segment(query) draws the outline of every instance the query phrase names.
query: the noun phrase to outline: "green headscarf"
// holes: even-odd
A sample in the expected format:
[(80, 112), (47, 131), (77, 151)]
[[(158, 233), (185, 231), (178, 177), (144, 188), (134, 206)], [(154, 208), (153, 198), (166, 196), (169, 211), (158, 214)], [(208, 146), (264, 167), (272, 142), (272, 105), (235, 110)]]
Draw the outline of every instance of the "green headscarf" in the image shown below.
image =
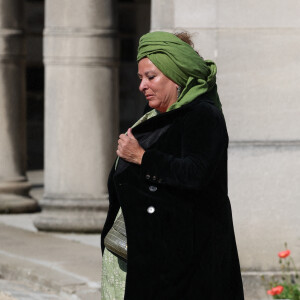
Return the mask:
[(215, 64), (213, 61), (203, 60), (193, 48), (185, 42), (180, 39), (173, 34), (166, 32), (152, 32), (144, 35), (140, 38), (137, 59), (138, 62), (143, 58), (147, 57), (162, 73), (182, 88), (182, 92), (176, 102), (168, 108), (168, 111), (178, 108), (192, 101), (202, 94), (207, 93), (209, 98), (214, 101), (214, 103), (221, 111), (221, 105), (217, 91), (216, 78), (217, 69)]

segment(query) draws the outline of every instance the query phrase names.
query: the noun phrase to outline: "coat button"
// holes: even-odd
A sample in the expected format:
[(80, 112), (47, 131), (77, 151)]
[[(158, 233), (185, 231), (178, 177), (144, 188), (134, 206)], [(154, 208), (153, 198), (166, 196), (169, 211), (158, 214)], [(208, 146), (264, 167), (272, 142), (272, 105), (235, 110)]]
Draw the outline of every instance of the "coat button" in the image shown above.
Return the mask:
[(150, 175), (148, 174), (144, 177), (148, 180), (150, 179)]
[(149, 186), (149, 190), (152, 192), (153, 192), (157, 191), (157, 187), (155, 186), (151, 186), (153, 185)]
[(154, 213), (155, 212), (155, 208), (152, 206), (150, 206), (147, 208), (147, 212), (150, 214)]

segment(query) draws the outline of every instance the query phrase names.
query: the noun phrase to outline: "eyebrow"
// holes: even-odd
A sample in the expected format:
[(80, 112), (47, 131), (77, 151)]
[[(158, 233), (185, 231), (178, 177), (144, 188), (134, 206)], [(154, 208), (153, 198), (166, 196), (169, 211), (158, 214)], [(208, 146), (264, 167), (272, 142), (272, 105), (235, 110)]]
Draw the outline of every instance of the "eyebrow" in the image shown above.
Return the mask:
[[(145, 74), (147, 77), (149, 74), (150, 73), (155, 73), (155, 71), (149, 70), (151, 71), (146, 71)], [(137, 74), (140, 78), (141, 74), (138, 73)]]

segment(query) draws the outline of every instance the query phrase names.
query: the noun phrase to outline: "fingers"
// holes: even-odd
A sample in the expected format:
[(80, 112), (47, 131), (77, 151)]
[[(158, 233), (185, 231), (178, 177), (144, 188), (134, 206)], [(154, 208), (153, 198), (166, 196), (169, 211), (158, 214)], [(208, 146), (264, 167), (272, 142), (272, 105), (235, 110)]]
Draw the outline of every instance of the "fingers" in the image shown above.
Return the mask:
[(118, 149), (117, 147), (116, 153), (118, 156), (123, 157), (123, 153), (122, 146), (121, 144), (118, 144)]
[(132, 133), (132, 129), (130, 127), (127, 132), (127, 134), (121, 134), (119, 137), (118, 143), (118, 147), (116, 153), (118, 156), (127, 161), (133, 163), (140, 165), (142, 160), (143, 155), (145, 151), (139, 144), (139, 143)]
[(131, 138), (135, 139), (134, 135), (132, 133), (132, 128), (129, 128), (127, 132), (129, 138)]
[(138, 152), (142, 149), (139, 144), (138, 142), (132, 133), (132, 128), (128, 128), (127, 134), (121, 134), (119, 137), (118, 143), (118, 147), (116, 152), (118, 156), (126, 160), (131, 162), (135, 162), (135, 157), (137, 153)]
[(119, 142), (121, 140), (122, 141), (126, 141), (129, 137), (124, 134), (120, 134), (122, 135), (119, 135)]
[(125, 144), (129, 142), (131, 141), (129, 140), (136, 140), (133, 134), (132, 133), (132, 128), (129, 128), (127, 132), (127, 134), (122, 134), (119, 136), (118, 145), (123, 145), (125, 142)]
[(119, 135), (119, 139), (124, 140), (129, 139), (127, 138), (134, 139), (135, 139), (134, 135), (132, 133), (132, 128), (129, 128), (126, 133), (127, 134), (123, 134)]

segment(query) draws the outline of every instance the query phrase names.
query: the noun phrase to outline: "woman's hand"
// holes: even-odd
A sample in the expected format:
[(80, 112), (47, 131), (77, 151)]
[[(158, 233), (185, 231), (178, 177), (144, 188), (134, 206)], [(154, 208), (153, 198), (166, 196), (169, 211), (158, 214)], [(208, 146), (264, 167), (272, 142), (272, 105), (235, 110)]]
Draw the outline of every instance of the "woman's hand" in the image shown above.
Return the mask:
[(145, 151), (139, 144), (132, 133), (132, 129), (130, 127), (127, 132), (127, 135), (123, 134), (122, 133), (119, 137), (118, 144), (118, 148), (116, 152), (118, 156), (129, 162), (131, 162), (140, 165), (142, 160), (143, 155)]

